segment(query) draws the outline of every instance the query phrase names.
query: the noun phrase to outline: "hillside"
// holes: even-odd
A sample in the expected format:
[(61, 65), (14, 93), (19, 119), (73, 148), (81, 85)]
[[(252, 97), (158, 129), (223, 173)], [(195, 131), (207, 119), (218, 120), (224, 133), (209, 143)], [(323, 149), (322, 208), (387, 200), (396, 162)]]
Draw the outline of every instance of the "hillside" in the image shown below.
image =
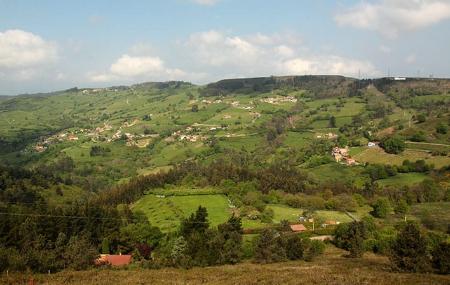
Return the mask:
[(98, 285), (107, 284), (139, 284), (143, 283), (160, 284), (167, 284), (169, 277), (171, 284), (296, 284), (390, 284), (428, 284), (446, 284), (450, 282), (450, 277), (441, 275), (425, 274), (398, 273), (386, 271), (389, 267), (387, 258), (371, 254), (357, 260), (342, 258), (343, 252), (330, 246), (322, 258), (312, 262), (289, 262), (264, 265), (253, 264), (248, 262), (238, 265), (232, 265), (202, 268), (195, 268), (190, 270), (176, 269), (170, 269), (108, 270), (102, 270), (74, 272), (70, 271), (54, 274), (49, 276), (45, 274), (39, 275), (14, 275), (7, 277), (3, 274), (0, 278), (0, 282), (6, 284), (24, 283), (31, 277), (39, 284), (94, 284)]
[[(251, 153), (263, 163), (269, 163), (285, 152), (295, 152), (293, 163), (304, 168), (316, 164), (310, 160), (318, 158), (304, 153), (318, 142), (332, 144), (338, 139), (340, 145), (350, 145), (361, 162), (397, 161), (422, 159), (439, 167), (449, 164), (450, 160), (446, 155), (436, 156), (432, 153), (449, 153), (449, 135), (436, 133), (435, 129), (441, 124), (447, 125), (449, 119), (448, 80), (417, 80), (402, 82), (384, 79), (376, 80), (368, 86), (365, 81), (335, 76), (292, 76), (225, 80), (205, 86), (196, 86), (183, 82), (149, 83), (100, 89), (71, 89), (59, 92), (14, 97), (0, 102), (0, 149), (2, 160), (8, 163), (32, 167), (68, 158), (73, 160), (78, 171), (95, 168), (96, 177), (102, 177), (100, 184), (112, 184), (120, 180), (146, 173), (189, 159), (213, 160), (230, 152), (243, 151)], [(382, 130), (391, 130), (387, 134), (397, 133), (406, 139), (419, 142), (406, 145), (411, 150), (402, 157), (394, 160), (381, 152), (374, 160), (369, 150), (364, 149), (369, 139), (380, 139), (387, 133)], [(427, 92), (419, 94), (410, 94), (409, 89), (418, 90), (418, 85), (431, 86)], [(426, 113), (428, 117), (425, 122), (418, 122), (416, 116)], [(96, 146), (100, 147), (100, 154), (91, 155), (90, 150)], [(326, 151), (314, 155), (328, 156)]]
[[(76, 88), (45, 94), (20, 95), (0, 101), (0, 226), (6, 234), (0, 236), (0, 271), (61, 272), (50, 277), (39, 275), (40, 280), (59, 283), (69, 277), (77, 285), (93, 272), (70, 273), (67, 269), (81, 270), (90, 269), (99, 253), (132, 255), (134, 260), (130, 267), (139, 269), (134, 276), (122, 271), (100, 270), (103, 280), (125, 279), (130, 282), (151, 278), (160, 283), (168, 272), (181, 279), (190, 278), (196, 283), (198, 267), (208, 267), (201, 277), (211, 283), (226, 283), (232, 274), (235, 282), (252, 283), (247, 272), (261, 272), (261, 282), (274, 283), (273, 277), (282, 278), (282, 283), (297, 283), (299, 277), (312, 284), (316, 280), (318, 271), (327, 273), (319, 283), (356, 283), (403, 284), (447, 281), (443, 276), (394, 273), (397, 264), (387, 258), (404, 239), (404, 228), (410, 226), (421, 251), (417, 258), (423, 258), (404, 270), (414, 272), (447, 273), (448, 269), (435, 262), (435, 258), (447, 259), (450, 189), (450, 121), (449, 80), (410, 79), (406, 80), (383, 79), (359, 80), (338, 76), (289, 76), (224, 80), (203, 86), (178, 81), (158, 82), (103, 88)], [(345, 258), (342, 251), (330, 245), (324, 255), (323, 237), (336, 236), (335, 245), (358, 257), (367, 252), (362, 260)], [(162, 269), (150, 273), (145, 269), (152, 268), (192, 268), (192, 270)], [(354, 240), (343, 242), (338, 241), (358, 234)]]

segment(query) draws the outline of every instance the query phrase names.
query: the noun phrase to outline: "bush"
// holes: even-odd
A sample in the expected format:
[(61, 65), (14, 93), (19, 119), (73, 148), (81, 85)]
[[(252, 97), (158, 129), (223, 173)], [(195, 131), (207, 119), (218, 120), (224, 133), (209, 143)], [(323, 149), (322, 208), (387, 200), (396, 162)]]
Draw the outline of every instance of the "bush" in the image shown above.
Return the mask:
[(318, 240), (309, 240), (308, 238), (308, 243), (307, 248), (304, 259), (307, 261), (311, 261), (316, 257), (322, 254), (324, 254), (323, 253), (325, 249), (325, 245), (322, 241)]
[(365, 249), (364, 242), (367, 237), (367, 230), (364, 222), (353, 222), (349, 224), (341, 224), (336, 228), (335, 233), (335, 237), (334, 242), (337, 247), (350, 251), (349, 257), (362, 257)]
[(420, 131), (414, 134), (410, 137), (410, 140), (414, 142), (421, 142), (426, 141), (426, 137), (424, 132), (422, 131)]
[(381, 146), (387, 153), (396, 154), (403, 152), (406, 146), (404, 140), (396, 136), (392, 137), (390, 137), (386, 139), (381, 142)]
[(415, 224), (410, 222), (405, 225), (397, 236), (392, 245), (390, 255), (390, 259), (394, 268), (401, 271), (414, 272), (425, 272), (430, 270), (430, 261), (428, 257), (426, 238), (421, 233), (419, 227)]
[(285, 242), (286, 251), (286, 255), (289, 260), (298, 260), (303, 258), (304, 256), (305, 248), (306, 246), (304, 241), (296, 234), (291, 234), (286, 237)]
[(441, 123), (436, 127), (436, 132), (440, 134), (447, 134), (448, 130), (448, 128), (445, 124)]
[(260, 236), (256, 240), (254, 250), (254, 257), (256, 262), (261, 263), (266, 263), (277, 262), (282, 261), (286, 259), (286, 252), (280, 237), (280, 233), (274, 230), (270, 229), (264, 229)]
[(444, 242), (442, 242), (436, 246), (432, 252), (432, 266), (436, 269), (438, 273), (443, 274), (450, 274), (450, 243)]
[(385, 218), (389, 212), (390, 206), (389, 200), (387, 198), (381, 197), (380, 199), (379, 197), (373, 205), (372, 204), (373, 210), (371, 213), (374, 217), (381, 218)]

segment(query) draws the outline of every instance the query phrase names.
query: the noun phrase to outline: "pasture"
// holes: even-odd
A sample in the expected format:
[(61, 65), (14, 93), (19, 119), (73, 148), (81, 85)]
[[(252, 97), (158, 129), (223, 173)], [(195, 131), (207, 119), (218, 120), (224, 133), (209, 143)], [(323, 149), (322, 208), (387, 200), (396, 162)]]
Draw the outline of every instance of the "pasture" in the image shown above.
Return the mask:
[(181, 220), (189, 216), (190, 214), (195, 212), (200, 205), (207, 208), (208, 214), (208, 219), (211, 226), (216, 226), (228, 220), (231, 214), (231, 210), (229, 207), (227, 198), (223, 195), (219, 194), (193, 195), (179, 196), (163, 196), (152, 194), (148, 194), (132, 205), (132, 210), (136, 212), (139, 211), (144, 213), (152, 224), (158, 226), (164, 232), (168, 232), (177, 230)]

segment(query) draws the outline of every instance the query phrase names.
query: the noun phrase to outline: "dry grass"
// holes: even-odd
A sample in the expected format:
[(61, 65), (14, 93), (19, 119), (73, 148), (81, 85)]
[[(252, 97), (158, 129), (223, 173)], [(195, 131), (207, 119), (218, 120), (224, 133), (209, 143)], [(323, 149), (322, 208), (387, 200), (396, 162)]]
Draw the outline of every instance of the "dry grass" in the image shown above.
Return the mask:
[[(96, 270), (77, 272), (63, 272), (51, 275), (35, 275), (36, 284), (47, 284), (51, 285), (62, 284), (98, 285), (123, 284), (393, 284), (397, 285), (406, 284), (450, 284), (450, 276), (446, 276), (431, 274), (412, 274), (391, 272), (387, 258), (370, 254), (361, 259), (349, 259), (342, 257), (344, 252), (330, 246), (324, 255), (313, 262), (289, 262), (264, 265), (259, 265), (246, 262), (239, 265), (202, 268), (196, 268), (188, 270), (177, 269), (143, 270)], [(26, 274), (18, 275), (10, 274), (9, 278), (2, 274), (0, 278), (0, 284), (26, 284), (30, 276)]]

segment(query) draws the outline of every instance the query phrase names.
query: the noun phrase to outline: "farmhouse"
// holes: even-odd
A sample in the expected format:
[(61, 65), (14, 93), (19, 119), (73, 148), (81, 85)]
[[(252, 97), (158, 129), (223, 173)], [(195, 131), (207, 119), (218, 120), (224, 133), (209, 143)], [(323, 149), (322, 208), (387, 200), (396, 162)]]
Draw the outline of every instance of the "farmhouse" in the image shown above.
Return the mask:
[(335, 158), (336, 162), (340, 162), (343, 158), (348, 156), (348, 147), (344, 148), (334, 147), (332, 150), (332, 156)]
[(336, 162), (341, 162), (343, 161), (346, 165), (350, 165), (349, 166), (358, 164), (355, 159), (354, 159), (349, 156), (349, 149), (347, 145), (345, 148), (334, 147), (331, 153), (333, 157), (334, 157)]
[(305, 226), (302, 224), (293, 224), (295, 225), (290, 225), (291, 230), (294, 232), (303, 232), (307, 230)]
[(370, 147), (375, 147), (379, 145), (379, 143), (377, 142), (368, 142), (367, 146)]
[(332, 220), (329, 220), (325, 221), (322, 225), (322, 227), (327, 228), (325, 227), (331, 226), (335, 226), (340, 224), (340, 222), (338, 221)]
[(46, 147), (41, 145), (36, 145), (35, 147), (35, 151), (38, 152), (42, 152), (46, 150)]
[(68, 135), (67, 139), (70, 141), (77, 141), (78, 139), (78, 137), (72, 134)]
[(126, 255), (118, 254), (120, 255), (101, 254), (100, 256), (95, 262), (96, 265), (105, 265), (118, 266), (122, 266), (129, 265), (130, 264), (132, 260), (132, 256), (130, 255)]

